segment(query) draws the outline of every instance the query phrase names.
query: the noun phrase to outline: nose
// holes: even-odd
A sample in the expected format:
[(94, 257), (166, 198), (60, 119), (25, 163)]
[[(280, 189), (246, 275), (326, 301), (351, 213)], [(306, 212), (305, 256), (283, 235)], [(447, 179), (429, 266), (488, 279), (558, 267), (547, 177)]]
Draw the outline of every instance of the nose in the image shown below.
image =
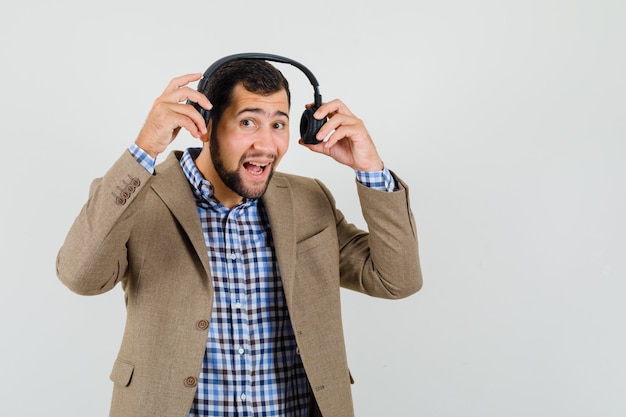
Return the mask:
[(257, 130), (255, 139), (253, 143), (254, 148), (260, 151), (263, 151), (271, 153), (275, 153), (277, 146), (276, 138), (275, 133), (271, 126), (263, 126)]

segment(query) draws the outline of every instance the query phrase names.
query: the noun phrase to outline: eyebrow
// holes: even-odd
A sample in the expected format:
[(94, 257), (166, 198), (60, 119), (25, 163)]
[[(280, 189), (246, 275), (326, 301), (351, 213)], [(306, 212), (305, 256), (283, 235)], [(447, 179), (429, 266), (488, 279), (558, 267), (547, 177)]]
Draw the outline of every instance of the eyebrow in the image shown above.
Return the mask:
[[(249, 112), (259, 114), (266, 114), (266, 113), (263, 109), (259, 108), (244, 108), (237, 113), (236, 116), (238, 116), (244, 113)], [(289, 120), (289, 116), (288, 113), (282, 112), (284, 111), (277, 110), (274, 114), (269, 116), (281, 116), (285, 117)]]

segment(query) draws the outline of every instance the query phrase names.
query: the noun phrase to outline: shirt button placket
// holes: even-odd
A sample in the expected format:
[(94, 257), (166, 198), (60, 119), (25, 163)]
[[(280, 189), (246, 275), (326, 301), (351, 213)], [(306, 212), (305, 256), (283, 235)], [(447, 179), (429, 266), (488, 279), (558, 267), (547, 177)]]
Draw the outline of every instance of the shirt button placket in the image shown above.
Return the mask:
[(246, 281), (244, 261), (242, 253), (242, 244), (237, 216), (240, 211), (232, 210), (228, 218), (225, 233), (226, 251), (228, 262), (228, 277), (230, 282), (232, 299), (231, 303), (235, 304), (236, 308), (231, 309), (234, 341), (236, 347), (233, 353), (238, 357), (234, 359), (236, 373), (240, 375), (245, 375), (235, 382), (241, 406), (251, 413), (249, 397), (250, 393), (250, 364), (245, 347), (249, 342), (249, 333), (247, 311), (241, 306), (246, 302)]

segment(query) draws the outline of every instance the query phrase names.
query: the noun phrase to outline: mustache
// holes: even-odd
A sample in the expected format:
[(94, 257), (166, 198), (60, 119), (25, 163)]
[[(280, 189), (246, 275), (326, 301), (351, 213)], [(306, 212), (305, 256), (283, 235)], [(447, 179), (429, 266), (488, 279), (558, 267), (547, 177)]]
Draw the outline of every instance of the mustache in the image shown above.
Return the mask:
[(258, 158), (265, 159), (265, 158), (269, 159), (273, 162), (275, 162), (277, 158), (277, 154), (269, 154), (258, 152), (254, 152), (252, 153), (244, 154), (240, 159), (240, 163), (242, 163), (247, 160), (252, 159)]

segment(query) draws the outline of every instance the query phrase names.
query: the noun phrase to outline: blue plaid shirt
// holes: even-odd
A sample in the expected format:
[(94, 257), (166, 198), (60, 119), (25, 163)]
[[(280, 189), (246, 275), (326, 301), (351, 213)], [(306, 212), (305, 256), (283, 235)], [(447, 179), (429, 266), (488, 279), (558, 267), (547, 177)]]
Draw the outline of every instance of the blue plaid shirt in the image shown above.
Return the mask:
[[(298, 351), (286, 304), (269, 223), (261, 199), (246, 199), (231, 209), (226, 208), (213, 197), (213, 187), (201, 174), (193, 161), (199, 152), (200, 148), (191, 148), (184, 152), (180, 162), (194, 194), (209, 257), (214, 291), (214, 301), (205, 353), (196, 393), (189, 416), (307, 416), (311, 391)], [(357, 179), (366, 186), (388, 191), (395, 190), (395, 182), (387, 168), (379, 172), (356, 172)], [(129, 149), (139, 164), (154, 174), (155, 160), (134, 144)]]

